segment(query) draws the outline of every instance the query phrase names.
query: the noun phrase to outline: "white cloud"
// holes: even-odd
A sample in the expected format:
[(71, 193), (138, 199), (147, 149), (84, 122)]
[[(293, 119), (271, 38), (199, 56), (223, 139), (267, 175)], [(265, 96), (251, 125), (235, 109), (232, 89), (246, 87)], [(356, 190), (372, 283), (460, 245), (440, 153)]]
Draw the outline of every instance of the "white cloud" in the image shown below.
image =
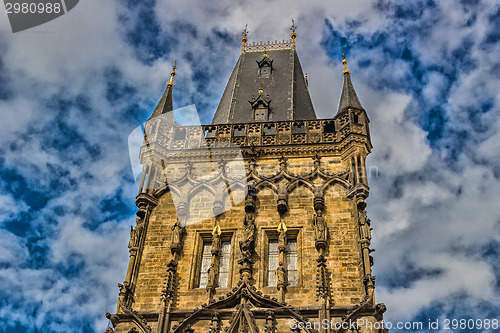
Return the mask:
[[(424, 11), (422, 17), (402, 22), (390, 17), (391, 4), (386, 12), (374, 11), (370, 2), (360, 0), (333, 4), (327, 1), (297, 2), (274, 1), (158, 2), (154, 8), (163, 34), (178, 39), (180, 43), (163, 45), (167, 56), (145, 64), (135, 58), (133, 47), (124, 41), (124, 29), (131, 28), (137, 13), (127, 13), (120, 2), (82, 1), (71, 12), (48, 24), (20, 34), (2, 34), (2, 70), (9, 73), (8, 87), (17, 94), (12, 99), (0, 102), (2, 115), (0, 142), (4, 166), (18, 172), (36, 192), (48, 189), (56, 182), (63, 183), (57, 193), (53, 191), (47, 205), (33, 215), (32, 227), (48, 250), (40, 269), (30, 268), (26, 240), (9, 233), (0, 234), (2, 259), (12, 267), (0, 270), (0, 278), (11, 291), (10, 300), (21, 303), (26, 308), (0, 307), (0, 317), (38, 327), (45, 324), (48, 316), (55, 316), (62, 323), (49, 326), (52, 331), (69, 331), (73, 320), (79, 320), (79, 311), (86, 311), (97, 332), (105, 329), (104, 311), (113, 310), (117, 295), (115, 284), (123, 279), (127, 262), (126, 241), (132, 217), (113, 217), (110, 212), (100, 211), (99, 204), (121, 191), (122, 200), (133, 203), (136, 189), (130, 169), (126, 144), (128, 134), (134, 127), (123, 110), (134, 102), (142, 108), (161, 97), (174, 58), (179, 59), (174, 97), (179, 106), (189, 105), (195, 97), (211, 105), (217, 103), (240, 50), (239, 45), (227, 44), (213, 34), (216, 29), (238, 39), (245, 24), (249, 23), (249, 42), (272, 39), (289, 39), (290, 18), (294, 17), (298, 28), (297, 47), (304, 71), (309, 73), (310, 91), (319, 117), (331, 117), (336, 113), (342, 80), (340, 59), (332, 61), (320, 44), (326, 32), (325, 20), (338, 30), (354, 32), (349, 42), (360, 47), (348, 58), (354, 84), (363, 105), (369, 113), (374, 150), (368, 162), (379, 169), (380, 178), (371, 177), (372, 195), (368, 211), (374, 227), (375, 267), (380, 282), (394, 271), (400, 273), (408, 259), (414, 271), (440, 269), (440, 274), (417, 276), (406, 286), (377, 287), (377, 298), (389, 305), (389, 317), (409, 318), (434, 302), (464, 291), (478, 301), (498, 302), (490, 297), (495, 293), (493, 267), (481, 258), (480, 248), (499, 238), (499, 181), (492, 166), (498, 167), (499, 100), (498, 96), (499, 78), (490, 75), (498, 61), (499, 46), (481, 47), (481, 43), (491, 27), (487, 18), (499, 4), (484, 1), (475, 12), (466, 12), (454, 4), (440, 2), (437, 9)], [(454, 166), (448, 164), (450, 138), (446, 137), (432, 148), (421, 125), (422, 110), (417, 97), (422, 97), (427, 106), (440, 105), (446, 111), (448, 131), (464, 131), (461, 143), (470, 155), (459, 152)], [(411, 91), (409, 80), (413, 79), (412, 64), (387, 51), (405, 44), (419, 60), (425, 83), (421, 91)], [(25, 202), (17, 201), (4, 189), (0, 197), (0, 219), (11, 219), (29, 210)], [(135, 88), (126, 99), (113, 103), (106, 99), (107, 79)], [(45, 143), (67, 138), (56, 125), (59, 120), (82, 136), (70, 148), (50, 147)], [(82, 111), (75, 104), (62, 112), (48, 102), (59, 94), (74, 102), (77, 96), (87, 98), (90, 110)], [(454, 50), (468, 40), (472, 43), (470, 55), (476, 65), (468, 67), (450, 60)], [(469, 107), (479, 107), (484, 98), (490, 100), (492, 109), (480, 116), (484, 128), (479, 131), (471, 124)], [(82, 260), (80, 273), (65, 278), (64, 268), (72, 260)], [(103, 78), (102, 73), (109, 67), (116, 67), (122, 76)], [(206, 74), (206, 92), (199, 92), (199, 72)], [(386, 44), (370, 46), (379, 35), (386, 36)], [(458, 78), (446, 92), (450, 72), (456, 73)], [(372, 60), (371, 66), (360, 68), (360, 58)], [(195, 35), (184, 29), (180, 23), (189, 24), (196, 30)], [(463, 26), (474, 14), (478, 16), (470, 27)], [(132, 22), (119, 21), (118, 15), (128, 15)], [(85, 150), (90, 146), (101, 152), (92, 154)], [(380, 82), (393, 82), (388, 86), (380, 89)], [(0, 23), (0, 29), (9, 30), (4, 23)], [(416, 36), (401, 34), (411, 30)]]

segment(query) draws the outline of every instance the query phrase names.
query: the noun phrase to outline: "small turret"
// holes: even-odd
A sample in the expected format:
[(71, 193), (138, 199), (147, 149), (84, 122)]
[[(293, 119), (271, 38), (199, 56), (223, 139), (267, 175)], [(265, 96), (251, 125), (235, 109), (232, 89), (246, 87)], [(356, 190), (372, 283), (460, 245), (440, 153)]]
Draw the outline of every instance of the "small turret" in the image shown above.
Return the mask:
[(177, 67), (176, 65), (176, 61), (174, 61), (173, 69), (170, 74), (171, 76), (170, 80), (166, 83), (166, 89), (150, 118), (148, 120), (156, 117), (161, 115), (165, 115), (173, 121), (173, 100), (172, 93), (174, 86), (173, 79), (176, 74), (175, 71)]
[(344, 76), (343, 88), (342, 91), (338, 111), (338, 115), (347, 108), (351, 108), (360, 110), (364, 110), (358, 98), (354, 88), (352, 84), (350, 76), (350, 72), (347, 68), (347, 61), (345, 58), (345, 54), (342, 54), (343, 58), (342, 63), (344, 66), (343, 76)]

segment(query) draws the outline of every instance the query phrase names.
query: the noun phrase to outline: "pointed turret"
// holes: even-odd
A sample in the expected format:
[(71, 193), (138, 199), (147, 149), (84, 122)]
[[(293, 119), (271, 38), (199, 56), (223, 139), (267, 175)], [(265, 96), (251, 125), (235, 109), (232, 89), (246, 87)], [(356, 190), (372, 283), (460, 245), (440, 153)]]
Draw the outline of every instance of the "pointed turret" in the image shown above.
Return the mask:
[(351, 108), (360, 110), (364, 110), (358, 98), (354, 88), (352, 84), (350, 76), (350, 72), (347, 68), (347, 61), (343, 53), (343, 59), (342, 64), (344, 65), (344, 69), (343, 74), (344, 78), (343, 87), (342, 91), (338, 110), (338, 114), (347, 108)]
[(174, 86), (173, 79), (176, 74), (175, 72), (176, 68), (176, 61), (174, 61), (173, 69), (170, 74), (171, 74), (170, 80), (166, 85), (166, 89), (150, 118), (148, 120), (156, 117), (161, 115), (165, 115), (173, 120), (173, 100), (172, 93)]

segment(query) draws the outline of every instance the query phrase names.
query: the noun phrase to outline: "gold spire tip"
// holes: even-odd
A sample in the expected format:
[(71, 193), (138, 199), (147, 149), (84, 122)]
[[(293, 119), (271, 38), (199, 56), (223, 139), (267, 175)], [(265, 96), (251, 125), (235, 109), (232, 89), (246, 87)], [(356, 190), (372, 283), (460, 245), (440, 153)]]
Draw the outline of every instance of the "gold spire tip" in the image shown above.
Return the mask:
[(345, 55), (346, 54), (342, 53), (343, 60), (342, 61), (343, 66), (344, 64), (344, 69), (343, 74), (347, 73), (351, 73), (350, 72), (347, 68), (347, 64), (348, 62), (345, 57)]
[(247, 41), (248, 41), (247, 36), (249, 31), (247, 29), (247, 25), (246, 25), (244, 30), (243, 31), (243, 36), (241, 40), (242, 42), (242, 52), (245, 52), (245, 49)]
[(292, 31), (291, 36), (293, 44), (294, 49), (295, 47), (295, 39), (297, 36), (296, 31), (295, 33), (296, 27), (294, 23), (294, 21), (292, 18), (292, 22), (291, 31)]
[(258, 89), (260, 95), (261, 93), (262, 95), (263, 91), (262, 82), (259, 86), (259, 91)]
[(176, 74), (175, 71), (177, 67), (176, 64), (176, 60), (174, 60), (174, 65), (172, 66), (172, 70), (170, 74), (171, 76), (170, 80), (167, 84), (167, 85), (171, 85), (171, 86), (175, 85), (173, 83), (173, 79)]
[(277, 232), (281, 233), (281, 231), (285, 232), (286, 234), (287, 230), (287, 227), (284, 221), (282, 220), (281, 219), (279, 226), (278, 224)]
[(212, 235), (215, 235), (217, 233), (219, 236), (221, 233), (221, 229), (219, 224), (217, 224), (214, 228), (212, 232)]

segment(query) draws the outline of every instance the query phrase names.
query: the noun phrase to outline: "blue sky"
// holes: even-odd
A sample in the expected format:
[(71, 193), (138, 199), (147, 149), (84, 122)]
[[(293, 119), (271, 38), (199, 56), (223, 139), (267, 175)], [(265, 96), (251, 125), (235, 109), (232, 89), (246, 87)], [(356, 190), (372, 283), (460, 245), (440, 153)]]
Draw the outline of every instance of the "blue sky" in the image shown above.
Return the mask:
[(103, 332), (107, 324), (104, 313), (115, 309), (118, 283), (124, 280), (127, 258), (128, 229), (134, 222), (136, 188), (128, 155), (127, 138), (131, 131), (148, 118), (164, 89), (174, 59), (178, 60), (174, 107), (195, 104), (203, 123), (209, 123), (241, 49), (240, 39), (245, 23), (249, 23), (249, 42), (287, 39), (292, 16), (298, 26), (297, 48), (318, 116), (326, 118), (335, 115), (342, 82), (341, 49), (346, 53), (357, 93), (370, 118), (374, 149), (369, 158), (371, 195), (367, 212), (372, 219), (377, 301), (387, 304), (386, 321), (456, 318), (493, 319), (499, 316), (500, 197), (500, 4), (496, 1), (279, 1), (113, 1), (86, 0), (58, 19), (36, 28), (13, 35), (4, 12), (0, 13), (0, 305), (0, 332)]

